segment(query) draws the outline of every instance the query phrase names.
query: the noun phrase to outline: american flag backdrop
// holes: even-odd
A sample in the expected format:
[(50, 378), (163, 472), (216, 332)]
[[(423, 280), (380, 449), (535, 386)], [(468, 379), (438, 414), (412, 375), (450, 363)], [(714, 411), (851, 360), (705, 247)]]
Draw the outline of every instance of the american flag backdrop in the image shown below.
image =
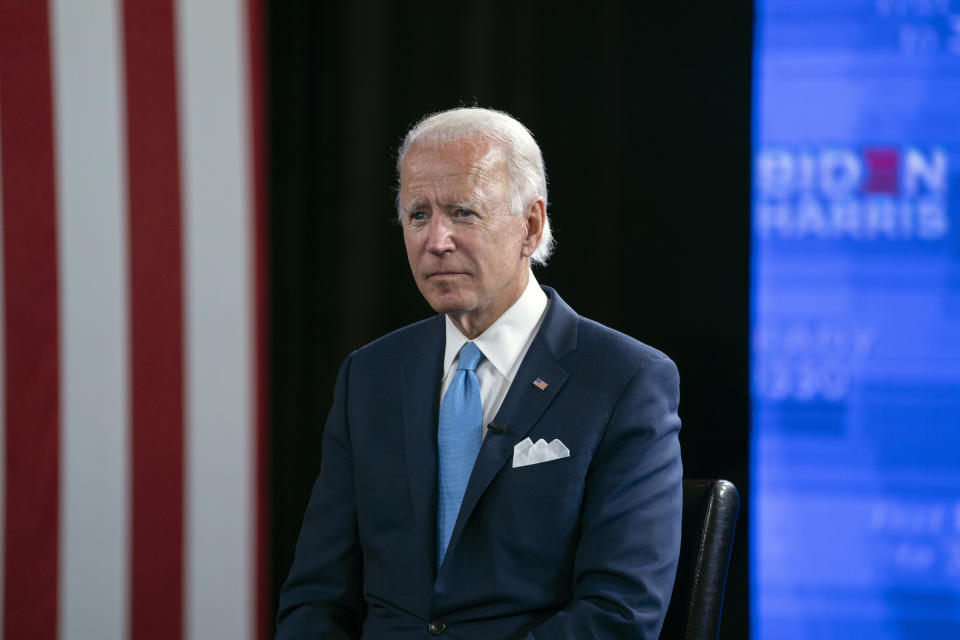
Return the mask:
[(0, 298), (4, 307), (0, 319), (0, 416), (0, 519), (0, 639), (171, 640), (249, 639), (263, 637), (265, 516), (264, 503), (264, 199), (261, 5), (247, 0), (0, 0)]

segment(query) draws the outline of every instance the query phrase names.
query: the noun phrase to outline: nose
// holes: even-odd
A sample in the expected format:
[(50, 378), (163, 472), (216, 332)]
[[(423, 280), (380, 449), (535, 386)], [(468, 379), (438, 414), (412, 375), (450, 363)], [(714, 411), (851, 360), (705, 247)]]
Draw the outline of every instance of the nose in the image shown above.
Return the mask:
[(433, 215), (430, 221), (428, 231), (427, 245), (426, 247), (429, 252), (436, 254), (441, 254), (455, 249), (455, 245), (452, 235), (452, 230), (446, 217), (442, 215)]

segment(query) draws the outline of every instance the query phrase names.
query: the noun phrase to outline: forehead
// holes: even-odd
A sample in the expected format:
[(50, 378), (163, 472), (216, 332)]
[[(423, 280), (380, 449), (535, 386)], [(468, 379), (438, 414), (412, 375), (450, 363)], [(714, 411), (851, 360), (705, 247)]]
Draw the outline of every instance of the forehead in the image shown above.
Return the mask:
[(485, 190), (505, 182), (506, 176), (505, 165), (502, 150), (484, 138), (472, 137), (434, 145), (415, 142), (407, 152), (401, 166), (401, 195), (412, 196), (425, 189), (436, 190), (463, 188), (481, 188)]

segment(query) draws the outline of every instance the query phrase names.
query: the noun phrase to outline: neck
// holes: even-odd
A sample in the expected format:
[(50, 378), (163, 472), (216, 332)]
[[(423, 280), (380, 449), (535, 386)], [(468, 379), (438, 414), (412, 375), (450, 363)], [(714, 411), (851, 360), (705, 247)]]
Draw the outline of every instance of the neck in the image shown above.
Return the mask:
[(463, 314), (448, 314), (448, 316), (456, 327), (471, 341), (481, 334), (495, 322), (496, 318), (490, 319), (471, 317), (466, 317), (469, 315), (465, 313)]
[(491, 304), (481, 309), (448, 314), (448, 316), (453, 323), (468, 339), (473, 340), (485, 331), (522, 296), (528, 284), (530, 272), (528, 267), (516, 281), (508, 284)]

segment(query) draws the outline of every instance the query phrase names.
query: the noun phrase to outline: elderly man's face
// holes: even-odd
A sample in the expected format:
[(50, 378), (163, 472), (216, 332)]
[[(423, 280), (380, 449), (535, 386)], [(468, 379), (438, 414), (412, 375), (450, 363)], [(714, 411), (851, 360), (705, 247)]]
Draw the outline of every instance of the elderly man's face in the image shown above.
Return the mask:
[(449, 314), (467, 337), (474, 337), (483, 331), (519, 298), (527, 284), (529, 257), (537, 246), (543, 226), (544, 206), (539, 200), (520, 216), (511, 215), (509, 208), (509, 191), (500, 150), (481, 138), (469, 138), (438, 146), (412, 145), (401, 166), (400, 202), (404, 239), (409, 263), (420, 292), (437, 312)]

